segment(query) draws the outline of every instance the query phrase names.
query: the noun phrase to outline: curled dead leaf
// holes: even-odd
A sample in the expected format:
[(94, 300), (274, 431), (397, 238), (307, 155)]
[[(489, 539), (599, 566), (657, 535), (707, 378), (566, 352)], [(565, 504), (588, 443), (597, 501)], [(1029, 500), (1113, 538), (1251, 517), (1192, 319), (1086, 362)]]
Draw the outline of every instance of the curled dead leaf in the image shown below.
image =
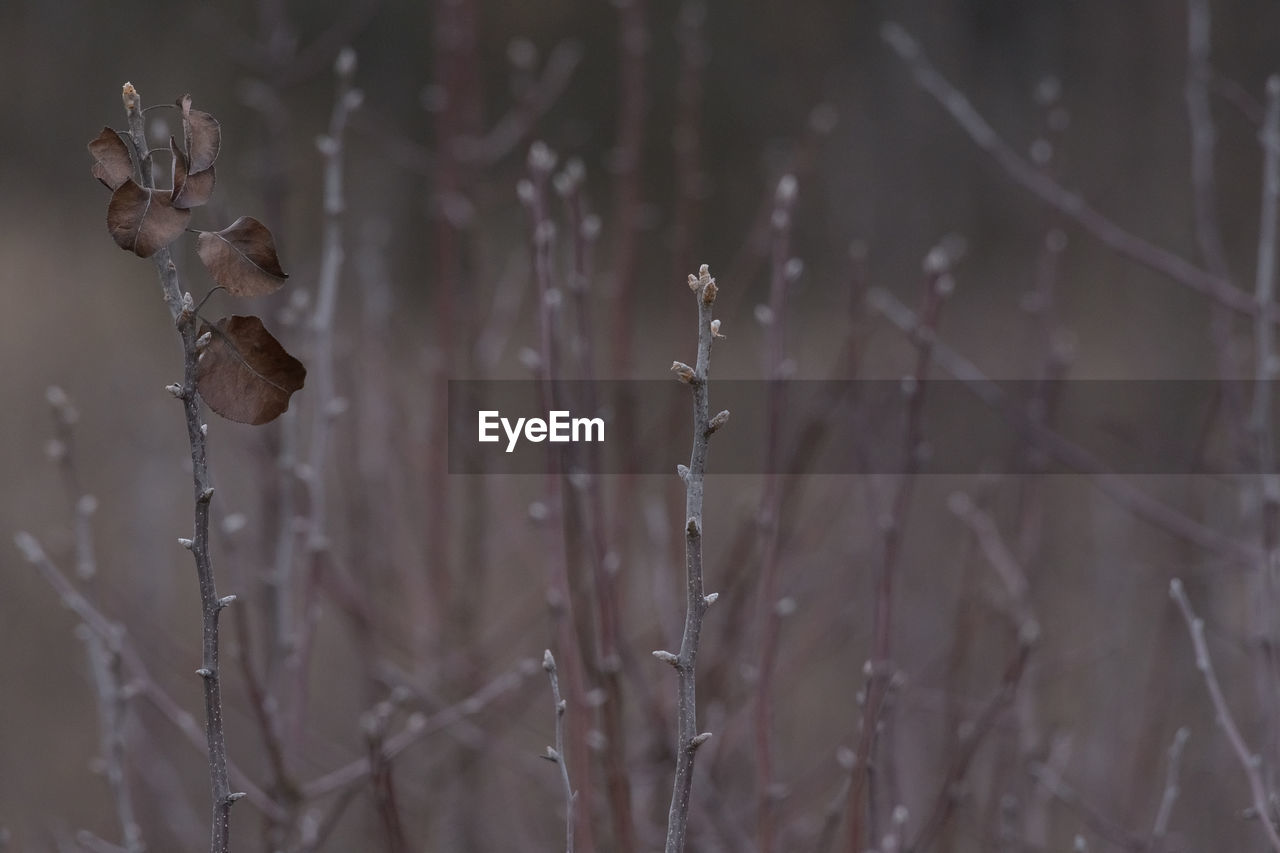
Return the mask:
[(233, 295), (240, 297), (254, 297), (273, 292), (283, 285), (287, 275), (281, 268), (271, 231), (253, 217), (241, 217), (230, 226), (218, 232), (201, 232), (196, 240), (198, 255), (215, 282)]
[(189, 160), (171, 135), (170, 144), (172, 159), (172, 184), (173, 190), (172, 203), (175, 208), (188, 209), (206, 204), (211, 197), (215, 184), (215, 171), (212, 166), (202, 172), (191, 172)]
[(133, 174), (133, 167), (128, 148), (117, 132), (109, 127), (104, 127), (100, 134), (88, 144), (88, 149), (96, 160), (91, 170), (92, 176), (114, 191), (131, 179)]
[(220, 147), (220, 125), (211, 114), (192, 109), (192, 97), (188, 94), (179, 99), (178, 103), (182, 113), (183, 127), (190, 172), (195, 173), (203, 172), (212, 166), (218, 155)]
[(149, 257), (175, 240), (183, 233), (190, 218), (190, 211), (173, 208), (171, 201), (171, 192), (166, 190), (152, 190), (141, 187), (130, 178), (114, 191), (108, 208), (107, 223), (109, 232), (119, 246), (144, 258)]
[(233, 316), (219, 320), (212, 326), (204, 324), (199, 334), (211, 333), (208, 342), (200, 352), (197, 373), (197, 391), (211, 409), (228, 420), (255, 425), (267, 423), (287, 410), (292, 393), (303, 388), (307, 371), (302, 363), (288, 353), (255, 316)]

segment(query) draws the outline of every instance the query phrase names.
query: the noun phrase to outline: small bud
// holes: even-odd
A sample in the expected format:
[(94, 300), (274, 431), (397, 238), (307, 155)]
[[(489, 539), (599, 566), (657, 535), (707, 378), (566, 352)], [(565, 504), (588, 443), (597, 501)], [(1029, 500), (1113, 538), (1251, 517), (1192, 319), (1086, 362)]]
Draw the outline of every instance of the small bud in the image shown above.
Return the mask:
[(549, 649), (545, 650), (542, 665), (544, 670), (550, 673), (556, 671), (556, 664), (552, 653)]
[(711, 322), (711, 330), (713, 338), (723, 338), (726, 336), (720, 333), (721, 323), (721, 319), (713, 319)]
[(716, 298), (718, 291), (714, 278), (708, 280), (703, 287), (702, 296), (702, 300), (703, 304), (709, 306), (713, 304)]
[(203, 667), (196, 670), (194, 673), (203, 678), (207, 679), (213, 677), (213, 671), (207, 668)]
[(652, 653), (655, 658), (672, 666), (678, 666), (679, 659), (676, 655), (664, 650), (655, 650)]
[(218, 601), (218, 605), (219, 609), (223, 609), (229, 606), (238, 600), (238, 596), (234, 594), (221, 597)]
[(208, 503), (213, 496), (215, 491), (213, 487), (206, 487), (201, 493), (199, 500), (204, 503)]
[(533, 204), (536, 199), (536, 191), (532, 182), (528, 179), (522, 178), (517, 183), (516, 188), (518, 199), (524, 204), (528, 206)]
[(21, 531), (14, 536), (14, 543), (28, 561), (34, 563), (40, 562), (44, 557), (43, 549), (36, 538), (25, 531)]
[(203, 422), (200, 426), (201, 435), (207, 437), (208, 431), (208, 424)]
[(673, 361), (671, 371), (676, 374), (679, 380), (688, 384), (692, 384), (695, 379), (695, 374), (693, 368), (679, 361)]
[(711, 593), (704, 596), (704, 602), (708, 607), (714, 604), (718, 599), (720, 594), (717, 592)]
[(184, 395), (183, 389), (181, 385), (176, 383), (172, 383), (165, 386), (167, 391), (168, 391), (176, 398), (183, 399)]
[(195, 343), (197, 350), (201, 350), (208, 346), (212, 338), (212, 331), (206, 331), (198, 337)]
[(677, 464), (677, 473), (681, 480), (687, 481), (689, 473), (689, 468), (682, 464)]
[(691, 274), (688, 277), (688, 283), (691, 290), (695, 292), (699, 286), (699, 280), (695, 275)]
[(708, 741), (712, 737), (712, 733), (708, 732), (704, 732), (695, 736), (691, 739), (689, 744), (691, 749), (696, 749)]
[(686, 527), (686, 532), (690, 535), (700, 535), (700, 523), (698, 518), (690, 517), (687, 522)]
[(547, 746), (545, 752), (541, 757), (554, 763), (558, 763), (560, 759), (560, 756), (557, 750), (550, 746)]
[(708, 435), (712, 434), (729, 422), (730, 414), (729, 410), (723, 410), (710, 419), (707, 428)]
[(227, 800), (228, 804), (234, 803), (248, 796), (246, 792), (234, 792), (228, 795)]
[(785, 174), (779, 181), (776, 191), (775, 198), (776, 203), (781, 206), (790, 206), (795, 200), (798, 188), (798, 183), (796, 177), (791, 174)]
[(355, 73), (357, 65), (357, 56), (355, 51), (349, 46), (345, 46), (340, 51), (335, 60), (334, 67), (335, 73), (340, 77), (348, 77)]
[(188, 538), (179, 538), (178, 543), (184, 548), (188, 550), (192, 550), (194, 545), (193, 540)]
[(190, 292), (183, 292), (181, 304), (183, 312), (188, 313), (192, 312), (194, 309), (194, 300)]
[(531, 144), (527, 160), (528, 166), (531, 171), (537, 173), (549, 174), (555, 167), (558, 158), (553, 151), (540, 139)]

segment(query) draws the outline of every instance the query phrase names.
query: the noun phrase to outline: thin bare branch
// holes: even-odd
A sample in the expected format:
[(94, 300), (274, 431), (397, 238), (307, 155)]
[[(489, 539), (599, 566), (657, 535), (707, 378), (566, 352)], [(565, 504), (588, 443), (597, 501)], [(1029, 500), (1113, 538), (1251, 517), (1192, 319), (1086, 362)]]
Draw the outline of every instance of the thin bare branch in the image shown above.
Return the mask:
[(1187, 624), (1194, 649), (1197, 669), (1201, 672), (1215, 710), (1218, 724), (1225, 734), (1247, 780), (1252, 800), (1252, 808), (1264, 829), (1271, 850), (1280, 851), (1280, 836), (1271, 817), (1271, 797), (1264, 784), (1260, 769), (1261, 759), (1247, 745), (1223, 693), (1209, 653), (1205, 637), (1203, 620), (1196, 616), (1180, 579), (1174, 578), (1170, 583), (1170, 595), (1177, 603)]

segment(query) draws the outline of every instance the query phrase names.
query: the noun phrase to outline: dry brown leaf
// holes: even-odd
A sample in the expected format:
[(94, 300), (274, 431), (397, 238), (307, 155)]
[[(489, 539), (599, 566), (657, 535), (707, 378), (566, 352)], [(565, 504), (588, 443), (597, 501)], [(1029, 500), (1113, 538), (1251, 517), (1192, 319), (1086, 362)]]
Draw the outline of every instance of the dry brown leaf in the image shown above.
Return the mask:
[(306, 371), (302, 363), (289, 354), (267, 330), (257, 316), (233, 316), (201, 327), (201, 334), (210, 333), (209, 341), (199, 355), (197, 385), (200, 395), (213, 411), (232, 421), (255, 425), (267, 423), (287, 410), (292, 393), (304, 387)]
[(218, 232), (201, 232), (197, 239), (197, 253), (215, 282), (233, 295), (240, 297), (253, 297), (273, 292), (283, 285), (287, 275), (281, 268), (271, 231), (253, 217), (241, 217), (230, 226)]
[(108, 208), (107, 223), (109, 232), (119, 246), (144, 258), (169, 245), (183, 233), (190, 218), (190, 211), (175, 209), (171, 203), (171, 192), (166, 190), (149, 190), (128, 179), (114, 191)]
[(215, 169), (211, 167), (201, 172), (189, 172), (189, 159), (171, 135), (170, 142), (172, 161), (172, 184), (173, 190), (172, 203), (175, 208), (188, 209), (206, 204), (211, 196), (215, 185)]
[(104, 127), (100, 134), (88, 144), (88, 149), (96, 160), (91, 170), (92, 175), (113, 191), (131, 179), (133, 174), (133, 167), (128, 148), (117, 132), (109, 127)]
[(189, 162), (189, 168), (192, 173), (203, 172), (212, 166), (218, 155), (220, 147), (220, 125), (211, 114), (191, 108), (191, 95), (185, 95), (177, 101), (182, 113), (184, 134)]

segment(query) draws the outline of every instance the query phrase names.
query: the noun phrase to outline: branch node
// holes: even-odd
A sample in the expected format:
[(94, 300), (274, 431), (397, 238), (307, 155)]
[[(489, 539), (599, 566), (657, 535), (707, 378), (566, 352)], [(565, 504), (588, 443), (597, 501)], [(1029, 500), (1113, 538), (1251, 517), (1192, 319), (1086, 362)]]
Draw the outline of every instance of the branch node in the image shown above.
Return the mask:
[(699, 519), (695, 517), (690, 517), (687, 522), (686, 529), (688, 535), (693, 536), (699, 536), (701, 532), (701, 527)]

